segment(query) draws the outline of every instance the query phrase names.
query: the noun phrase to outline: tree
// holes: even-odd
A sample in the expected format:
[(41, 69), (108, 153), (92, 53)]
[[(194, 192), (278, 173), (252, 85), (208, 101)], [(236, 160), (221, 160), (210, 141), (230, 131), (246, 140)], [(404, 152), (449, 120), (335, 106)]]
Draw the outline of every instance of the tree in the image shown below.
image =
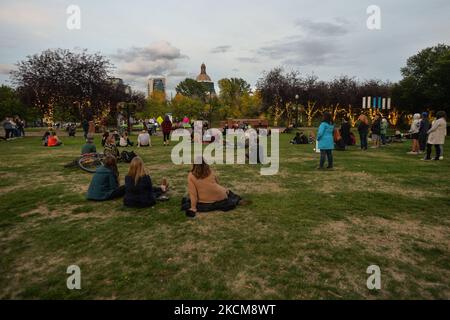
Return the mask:
[(111, 67), (110, 61), (99, 54), (90, 54), (85, 50), (78, 52), (72, 52), (68, 50), (57, 49), (55, 50), (46, 50), (39, 54), (28, 56), (25, 60), (17, 62), (17, 69), (11, 72), (13, 82), (17, 87), (19, 93), (23, 96), (24, 100), (30, 103), (43, 114), (51, 118), (56, 108), (69, 109), (78, 108), (77, 112), (71, 112), (74, 114), (78, 113), (90, 118), (101, 114), (110, 93), (109, 71)]
[(403, 79), (393, 88), (393, 97), (395, 104), (399, 106), (402, 110), (410, 112), (418, 112), (427, 109), (443, 109), (450, 112), (450, 101), (448, 98), (450, 95), (450, 46), (443, 44), (438, 44), (437, 46), (426, 48), (421, 51), (407, 60), (406, 66), (401, 69)]
[(185, 80), (181, 82), (177, 85), (176, 90), (177, 93), (187, 97), (195, 98), (199, 99), (205, 103), (208, 97), (208, 92), (209, 88), (207, 88), (205, 84), (192, 79), (186, 78)]
[(197, 119), (201, 118), (204, 111), (204, 103), (198, 99), (180, 94), (177, 94), (172, 101), (171, 105), (172, 105), (173, 116), (177, 118), (182, 119), (183, 117), (187, 117), (191, 119)]
[(156, 118), (160, 116), (164, 116), (167, 113), (171, 112), (170, 106), (166, 100), (165, 92), (154, 91), (151, 96), (146, 99), (142, 96), (143, 101), (142, 106), (138, 109), (137, 116), (141, 118)]
[(35, 115), (35, 111), (28, 107), (21, 101), (17, 92), (13, 88), (3, 85), (0, 88), (0, 121), (7, 117), (11, 117), (18, 116), (22, 119), (33, 120)]
[(274, 117), (274, 124), (276, 127), (283, 116), (287, 121), (287, 125), (289, 125), (292, 117), (290, 112), (295, 102), (295, 86), (298, 81), (297, 77), (297, 73), (293, 72), (285, 75), (282, 68), (275, 68), (258, 80), (257, 87), (258, 91), (260, 92), (262, 104), (262, 111), (267, 111)]
[(236, 118), (242, 117), (246, 113), (243, 109), (244, 98), (248, 103), (250, 92), (250, 85), (244, 80), (240, 78), (225, 78), (218, 81), (220, 92), (220, 101), (224, 109), (225, 109), (222, 116), (224, 117), (228, 117), (230, 116)]

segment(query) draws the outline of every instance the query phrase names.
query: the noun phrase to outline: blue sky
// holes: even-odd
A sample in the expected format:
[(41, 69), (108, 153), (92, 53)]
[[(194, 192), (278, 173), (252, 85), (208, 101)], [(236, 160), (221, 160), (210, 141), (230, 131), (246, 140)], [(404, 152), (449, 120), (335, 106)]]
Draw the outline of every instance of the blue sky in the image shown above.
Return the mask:
[[(405, 63), (407, 58), (423, 48), (440, 43), (450, 44), (450, 0), (415, 1), (347, 0), (338, 1), (324, 0), (282, 0), (274, 1), (240, 0), (214, 1), (210, 0), (120, 1), (45, 0), (21, 1), (0, 0), (0, 83), (9, 83), (8, 72), (17, 61), (48, 48), (86, 48), (91, 52), (100, 52), (110, 58), (116, 67), (115, 74), (131, 84), (136, 89), (144, 90), (148, 76), (167, 76), (169, 90), (186, 77), (195, 77), (198, 73), (202, 62), (206, 62), (208, 74), (216, 81), (224, 77), (241, 77), (254, 85), (263, 72), (282, 65), (286, 70), (295, 69), (308, 74), (313, 72), (322, 79), (329, 79), (344, 74), (362, 79), (375, 78), (394, 81), (400, 80), (400, 69)], [(381, 8), (381, 30), (368, 30), (366, 26), (367, 15), (366, 8), (373, 3)], [(81, 30), (70, 30), (66, 29), (67, 7), (72, 4), (81, 8)]]

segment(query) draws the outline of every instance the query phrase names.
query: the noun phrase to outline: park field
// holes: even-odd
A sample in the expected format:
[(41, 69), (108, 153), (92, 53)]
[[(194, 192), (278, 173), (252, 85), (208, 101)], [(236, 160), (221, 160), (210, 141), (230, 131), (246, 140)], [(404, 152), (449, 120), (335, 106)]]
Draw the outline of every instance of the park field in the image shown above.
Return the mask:
[[(163, 148), (161, 137), (154, 137), (152, 149), (135, 150), (144, 160), (154, 183), (166, 176), (171, 184), (170, 201), (161, 203), (150, 209), (137, 210), (124, 208), (121, 200), (99, 203), (86, 201), (84, 196), (92, 176), (77, 169), (66, 169), (62, 166), (79, 155), (82, 139), (63, 137), (64, 147), (51, 149), (40, 146), (40, 136), (0, 142), (0, 299), (450, 299), (450, 152), (446, 150), (446, 160), (437, 162), (420, 162), (420, 157), (406, 154), (410, 147), (410, 142), (362, 152), (356, 146), (345, 152), (335, 152), (335, 171), (317, 171), (318, 157), (310, 146), (291, 146), (288, 142), (292, 135), (280, 135), (280, 174), (273, 176), (261, 176), (257, 165), (214, 166), (221, 183), (251, 202), (231, 212), (200, 214), (195, 220), (188, 220), (180, 209), (181, 197), (186, 193), (186, 178), (190, 166), (174, 166), (170, 159), (171, 148)], [(381, 269), (382, 290), (370, 292), (366, 285), (369, 265), (378, 265)], [(68, 265), (77, 265), (81, 268), (82, 290), (69, 290), (66, 286)], [(129, 165), (119, 164), (122, 184)], [(96, 137), (96, 145), (100, 146), (100, 137)]]

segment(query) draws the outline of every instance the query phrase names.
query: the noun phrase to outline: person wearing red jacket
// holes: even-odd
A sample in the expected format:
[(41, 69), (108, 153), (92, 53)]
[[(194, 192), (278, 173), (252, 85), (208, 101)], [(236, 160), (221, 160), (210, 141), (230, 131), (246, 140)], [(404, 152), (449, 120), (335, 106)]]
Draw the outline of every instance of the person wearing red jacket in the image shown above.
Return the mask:
[(162, 131), (163, 132), (164, 146), (169, 145), (170, 143), (170, 134), (172, 130), (172, 122), (170, 121), (170, 117), (166, 115), (164, 120), (161, 125)]

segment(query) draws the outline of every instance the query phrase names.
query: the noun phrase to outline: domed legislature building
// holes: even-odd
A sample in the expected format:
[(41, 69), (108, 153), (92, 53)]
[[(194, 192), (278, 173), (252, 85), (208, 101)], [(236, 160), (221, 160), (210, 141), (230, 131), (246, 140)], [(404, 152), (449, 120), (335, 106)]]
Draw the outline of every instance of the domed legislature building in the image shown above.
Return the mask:
[(214, 83), (206, 72), (206, 66), (203, 62), (201, 66), (201, 71), (199, 75), (196, 77), (196, 81), (202, 83), (205, 87), (205, 91), (206, 91), (211, 94), (215, 95), (215, 90)]

